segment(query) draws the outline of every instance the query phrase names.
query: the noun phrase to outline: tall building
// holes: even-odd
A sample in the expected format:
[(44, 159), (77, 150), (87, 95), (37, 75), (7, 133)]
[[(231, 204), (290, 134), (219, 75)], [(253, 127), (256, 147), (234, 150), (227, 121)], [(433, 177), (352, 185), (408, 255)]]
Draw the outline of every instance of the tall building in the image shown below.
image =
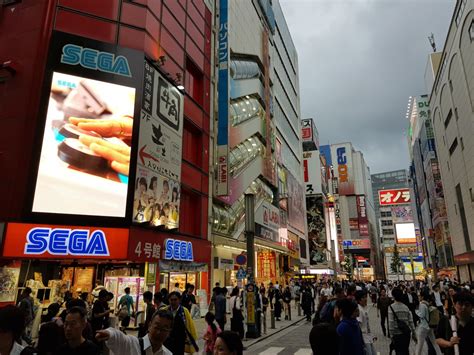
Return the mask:
[(436, 75), (429, 101), (440, 170), (442, 179), (453, 252), (458, 274), (461, 281), (472, 281), (474, 277), (474, 163), (472, 158), (474, 154), (474, 142), (472, 138), (474, 133), (474, 60), (472, 44), (474, 40), (474, 2), (461, 0), (456, 4), (443, 51), (441, 63)]
[[(417, 246), (416, 232), (418, 227), (415, 211), (415, 207), (412, 198), (408, 175), (406, 170), (391, 171), (373, 174), (372, 179), (373, 197), (375, 202), (377, 219), (377, 226), (379, 238), (381, 245), (381, 255), (383, 255), (384, 270), (385, 278), (392, 280), (401, 279), (407, 277), (411, 280), (412, 274), (412, 260), (415, 267), (415, 274), (420, 276), (423, 267), (422, 258), (419, 254)], [(395, 244), (397, 244), (398, 251), (406, 270), (401, 270), (398, 274), (392, 271), (391, 267)]]
[(218, 63), (217, 117), (214, 162), (217, 171), (214, 192), (212, 227), (215, 267), (212, 280), (229, 286), (234, 285), (241, 280), (245, 266), (241, 261), (246, 249), (244, 234), (244, 193), (252, 193), (255, 197), (256, 266), (254, 271), (257, 282), (281, 281), (295, 274), (300, 264), (308, 261), (302, 160), (301, 127), (299, 102), (298, 65), (297, 54), (278, 1), (238, 1), (220, 0), (218, 18), (220, 31), (216, 40)]
[(200, 295), (210, 294), (211, 245), (208, 239), (209, 173), (209, 139), (213, 85), (211, 81), (213, 10), (205, 0), (164, 1), (68, 1), (41, 0), (1, 2), (0, 55), (2, 62), (0, 73), (0, 130), (8, 133), (0, 141), (0, 197), (0, 222), (3, 239), (1, 255), (2, 264), (13, 277), (12, 287), (2, 301), (14, 302), (17, 295), (16, 285), (30, 285), (43, 307), (61, 298), (65, 289), (73, 292), (91, 292), (99, 283), (115, 294), (115, 303), (127, 285), (131, 288), (137, 310), (144, 310), (139, 296), (147, 289), (173, 288), (176, 282), (183, 291), (187, 282), (194, 284)]
[(382, 260), (378, 259), (379, 242), (376, 236), (377, 232), (370, 171), (361, 152), (354, 149), (351, 143), (341, 143), (320, 147), (321, 153), (332, 168), (330, 191), (334, 198), (335, 221), (336, 225), (338, 261), (347, 271), (348, 256), (354, 267), (354, 276), (361, 279), (371, 279), (380, 277)]

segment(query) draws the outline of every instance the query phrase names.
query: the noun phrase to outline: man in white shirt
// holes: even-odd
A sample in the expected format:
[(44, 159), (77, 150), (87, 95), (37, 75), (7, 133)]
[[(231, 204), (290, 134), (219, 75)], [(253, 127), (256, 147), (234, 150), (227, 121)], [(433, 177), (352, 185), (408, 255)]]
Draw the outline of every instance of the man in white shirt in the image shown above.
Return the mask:
[(172, 352), (166, 348), (163, 344), (172, 329), (173, 323), (173, 314), (167, 310), (158, 310), (153, 315), (148, 330), (148, 334), (142, 338), (138, 338), (130, 335), (126, 335), (120, 331), (114, 328), (108, 328), (104, 330), (99, 330), (96, 334), (96, 339), (100, 341), (106, 341), (107, 347), (111, 350), (114, 355), (141, 355), (143, 350), (148, 355), (172, 355)]
[(365, 354), (370, 355), (377, 355), (373, 344), (375, 338), (371, 332), (369, 319), (367, 305), (368, 296), (366, 291), (358, 290), (355, 294), (355, 298), (358, 305), (359, 311), (359, 315), (357, 319), (360, 325), (361, 330), (364, 342), (365, 350)]
[(325, 296), (329, 298), (331, 298), (332, 294), (332, 288), (326, 283), (324, 283), (322, 288), (320, 292), (321, 297), (322, 296)]
[(433, 294), (435, 302), (435, 306), (438, 308), (442, 315), (443, 313), (444, 315), (444, 306), (443, 302), (444, 300), (440, 292), (440, 288), (439, 285), (434, 285), (433, 288)]

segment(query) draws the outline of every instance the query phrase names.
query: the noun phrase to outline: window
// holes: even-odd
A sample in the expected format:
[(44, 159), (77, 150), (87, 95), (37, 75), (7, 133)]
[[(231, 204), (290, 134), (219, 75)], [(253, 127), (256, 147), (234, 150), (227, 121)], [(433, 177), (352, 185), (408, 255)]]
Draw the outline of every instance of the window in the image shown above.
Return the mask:
[(458, 145), (458, 142), (456, 137), (455, 139), (451, 145), (449, 149), (450, 156), (451, 155), (452, 155), (456, 149)]
[(382, 210), (381, 215), (381, 217), (391, 217), (392, 215), (391, 216), (391, 211), (383, 212)]
[(451, 121), (452, 115), (452, 110), (450, 109), (446, 118), (444, 122), (444, 125), (446, 129), (447, 127), (448, 126), (450, 121)]
[(202, 168), (202, 150), (203, 146), (202, 141), (202, 133), (195, 127), (192, 124), (185, 121), (184, 125), (183, 134), (183, 159), (193, 164), (198, 167)]
[(469, 233), (467, 221), (465, 212), (463, 199), (460, 184), (457, 184), (455, 190), (456, 188), (457, 203), (458, 201), (459, 211), (461, 221), (463, 233), (466, 249), (467, 251), (471, 251), (471, 246)]
[(390, 220), (385, 220), (383, 221), (382, 222), (382, 226), (392, 226), (393, 224), (394, 223)]
[(185, 89), (187, 94), (197, 103), (202, 106), (203, 104), (204, 85), (203, 84), (204, 80), (203, 79), (203, 74), (197, 66), (188, 58), (186, 58), (185, 84)]
[(394, 234), (394, 230), (392, 229), (383, 229), (382, 232), (383, 235), (392, 235)]

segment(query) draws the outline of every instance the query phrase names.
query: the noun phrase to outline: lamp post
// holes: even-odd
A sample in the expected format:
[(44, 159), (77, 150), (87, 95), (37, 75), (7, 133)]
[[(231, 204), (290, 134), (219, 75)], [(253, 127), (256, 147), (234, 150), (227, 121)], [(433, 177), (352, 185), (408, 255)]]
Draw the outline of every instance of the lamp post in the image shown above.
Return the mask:
[(255, 220), (254, 216), (255, 200), (255, 196), (252, 194), (245, 194), (244, 198), (245, 204), (245, 232), (247, 251), (247, 278), (248, 282), (246, 286), (247, 322), (247, 329), (246, 338), (255, 338), (259, 337), (257, 326), (259, 320), (257, 316), (256, 305), (256, 298), (258, 295), (255, 285), (255, 244), (254, 240), (255, 236)]

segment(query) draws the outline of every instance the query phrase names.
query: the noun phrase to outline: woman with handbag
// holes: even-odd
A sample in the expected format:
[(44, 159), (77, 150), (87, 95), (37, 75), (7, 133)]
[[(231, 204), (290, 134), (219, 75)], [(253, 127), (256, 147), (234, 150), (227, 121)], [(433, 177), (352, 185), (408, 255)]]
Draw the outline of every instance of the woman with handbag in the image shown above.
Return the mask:
[(230, 306), (232, 307), (231, 316), (231, 330), (237, 332), (242, 340), (244, 336), (243, 316), (241, 308), (241, 299), (239, 296), (240, 289), (236, 287), (231, 291)]

